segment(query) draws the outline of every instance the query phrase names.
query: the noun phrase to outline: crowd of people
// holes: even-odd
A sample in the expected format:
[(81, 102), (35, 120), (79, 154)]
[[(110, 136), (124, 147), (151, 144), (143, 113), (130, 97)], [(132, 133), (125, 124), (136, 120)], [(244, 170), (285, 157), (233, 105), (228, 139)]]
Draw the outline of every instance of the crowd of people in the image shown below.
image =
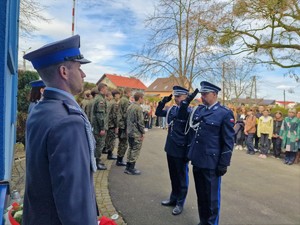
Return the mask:
[[(230, 105), (229, 107), (233, 112), (235, 119), (235, 150), (246, 150), (246, 154), (253, 155), (258, 154), (258, 157), (264, 159), (270, 156), (280, 159), (283, 158), (283, 162), (288, 165), (291, 165), (300, 161), (300, 146), (299, 142), (300, 128), (300, 112), (298, 112), (294, 109), (289, 109), (287, 117), (284, 119), (283, 112), (278, 111), (271, 115), (271, 107), (269, 106), (247, 107), (244, 105), (237, 107)], [(111, 141), (115, 136), (109, 130), (118, 126), (111, 121), (118, 121), (117, 116), (113, 113), (118, 111), (118, 103), (120, 100), (120, 95), (122, 91), (117, 90), (113, 90), (106, 95), (106, 100), (109, 106), (113, 101), (114, 107), (108, 107), (110, 126), (106, 140), (108, 147), (103, 147), (102, 152), (106, 153), (108, 150), (108, 159), (114, 159), (112, 152), (113, 148), (111, 147), (115, 141)], [(165, 129), (168, 129), (166, 117), (162, 117), (155, 114), (158, 104), (156, 101), (150, 102), (147, 98), (141, 105), (143, 111), (144, 131), (146, 132), (154, 127)], [(93, 88), (92, 92), (88, 90), (84, 94), (85, 98), (82, 102), (81, 106), (92, 121), (91, 112), (91, 107), (97, 88)], [(168, 111), (175, 104), (174, 100), (164, 105), (163, 110)], [(124, 155), (118, 151), (118, 159), (117, 164), (123, 164), (122, 158)], [(132, 96), (129, 96), (125, 88), (125, 96), (127, 93), (128, 105), (132, 100)], [(120, 114), (126, 115), (125, 110)], [(113, 93), (117, 91), (117, 95)], [(113, 97), (111, 98), (111, 92)]]
[(232, 106), (230, 107), (234, 114), (236, 122), (235, 127), (235, 150), (246, 150), (247, 154), (252, 155), (259, 154), (259, 157), (264, 159), (270, 156), (279, 159), (283, 158), (283, 162), (288, 165), (299, 163), (300, 159), (300, 111), (297, 112), (295, 108), (288, 109), (288, 114), (285, 118), (282, 111), (277, 111), (273, 114), (271, 114), (270, 107), (265, 106), (249, 107), (243, 106), (236, 108)]
[[(122, 90), (110, 90), (105, 83), (100, 83), (99, 85), (91, 90), (84, 91), (84, 98), (81, 103), (80, 106), (87, 116), (93, 128), (93, 132), (96, 143), (95, 155), (97, 168), (99, 170), (106, 170), (107, 168), (101, 161), (101, 154), (107, 154), (107, 160), (116, 160), (116, 166), (126, 166), (125, 173), (133, 175), (139, 175), (140, 171), (135, 168), (135, 164), (139, 155), (142, 143), (144, 133), (145, 133), (148, 120), (143, 111), (141, 105), (144, 101), (144, 95), (137, 91), (132, 97), (132, 91), (129, 87)], [(112, 155), (115, 147), (116, 139), (117, 137), (119, 140), (117, 156)], [(125, 163), (123, 159), (125, 155), (127, 150), (127, 162)], [(138, 113), (138, 119), (134, 118), (131, 114)], [(146, 109), (150, 112), (150, 107)]]
[[(238, 113), (218, 103), (218, 94), (222, 88), (205, 81), (200, 82), (200, 89), (190, 93), (183, 87), (173, 86), (173, 94), (176, 105), (172, 106), (172, 94), (163, 98), (157, 105), (144, 102), (144, 94), (140, 92), (133, 93), (128, 87), (122, 91), (116, 90), (108, 90), (107, 84), (99, 83), (96, 88), (85, 92), (85, 98), (79, 106), (74, 96), (82, 92), (85, 74), (81, 68), (82, 64), (90, 63), (80, 52), (80, 36), (76, 35), (69, 38), (51, 43), (24, 55), (24, 59), (29, 60), (38, 72), (46, 87), (41, 100), (34, 100), (26, 124), (26, 179), (24, 199), (23, 225), (48, 224), (97, 224), (97, 215), (99, 216), (94, 187), (93, 173), (99, 170), (107, 170), (106, 166), (101, 161), (101, 154), (107, 153), (107, 160), (116, 160), (116, 166), (126, 166), (124, 173), (131, 175), (138, 175), (142, 173), (134, 167), (141, 151), (145, 131), (156, 125), (168, 130), (165, 148), (172, 187), (170, 198), (161, 202), (165, 206), (175, 206), (172, 212), (173, 216), (182, 213), (188, 186), (188, 161), (192, 162), (200, 224), (219, 224), (221, 177), (226, 174), (236, 139), (236, 149), (242, 149), (246, 139), (247, 153), (252, 155), (260, 151), (259, 158), (266, 158), (269, 153), (271, 141), (273, 138), (274, 157), (280, 157), (282, 148), (285, 152), (285, 163), (290, 165), (299, 159), (299, 147), (300, 113), (293, 109), (289, 109), (288, 116), (284, 119), (281, 112), (277, 112), (274, 116), (270, 116), (267, 108), (259, 107), (257, 114), (254, 108), (248, 109), (242, 106)], [(199, 91), (203, 104), (191, 108), (192, 101)], [(119, 140), (117, 158), (113, 153), (117, 136)], [(126, 164), (123, 159), (127, 151)], [(253, 139), (258, 141), (253, 146)]]

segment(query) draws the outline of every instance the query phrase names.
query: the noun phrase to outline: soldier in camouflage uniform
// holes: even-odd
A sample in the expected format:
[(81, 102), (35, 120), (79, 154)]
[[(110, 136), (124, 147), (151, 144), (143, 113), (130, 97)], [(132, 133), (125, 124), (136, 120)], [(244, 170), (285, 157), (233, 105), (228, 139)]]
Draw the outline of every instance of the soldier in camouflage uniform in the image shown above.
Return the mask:
[(117, 157), (113, 155), (113, 152), (115, 144), (116, 136), (118, 132), (118, 105), (119, 97), (117, 98), (117, 102), (115, 96), (118, 95), (120, 96), (120, 92), (116, 90), (114, 90), (109, 94), (112, 96), (109, 96), (110, 100), (110, 101), (107, 102), (108, 122), (108, 128), (106, 140), (107, 159), (111, 160), (115, 160), (118, 158)]
[(139, 156), (142, 145), (143, 140), (145, 131), (144, 130), (145, 126), (144, 125), (144, 121), (143, 110), (141, 106), (143, 102), (143, 93), (139, 92), (138, 92), (134, 94), (134, 98), (135, 102), (131, 104), (128, 108), (127, 113), (127, 129), (129, 148), (127, 154), (127, 163), (126, 168), (124, 172), (127, 174), (132, 175), (140, 175), (141, 173), (139, 170), (135, 169), (135, 164)]
[(118, 151), (118, 155), (116, 165), (119, 166), (126, 166), (126, 164), (123, 160), (123, 158), (125, 154), (128, 147), (128, 139), (126, 130), (127, 116), (127, 110), (130, 104), (129, 98), (131, 97), (131, 89), (129, 88), (125, 88), (123, 94), (122, 98), (120, 99), (119, 106), (119, 127), (118, 136), (119, 140)]
[(90, 90), (86, 90), (85, 92), (84, 90), (84, 99), (81, 101), (80, 106), (85, 113), (86, 113), (87, 109), (88, 102), (90, 101), (91, 97), (91, 92)]
[(98, 87), (93, 87), (95, 88), (92, 88), (91, 92), (91, 96), (92, 96), (90, 100), (87, 104), (86, 109), (86, 114), (91, 124), (92, 124), (93, 110), (94, 101), (96, 97), (99, 93)]
[[(112, 94), (110, 90), (109, 89), (106, 93), (105, 97), (107, 106), (107, 121), (109, 124), (109, 115), (111, 108), (111, 103), (110, 103), (113, 98)], [(102, 148), (102, 154), (108, 154), (107, 148), (108, 138), (108, 131), (107, 129), (105, 143), (103, 150)]]
[(108, 129), (108, 121), (107, 108), (107, 104), (105, 98), (105, 96), (107, 92), (107, 85), (102, 83), (98, 84), (98, 89), (100, 94), (95, 97), (93, 106), (93, 110), (92, 123), (93, 131), (96, 142), (95, 157), (98, 170), (107, 170), (106, 166), (102, 163), (101, 164), (101, 159), (100, 159), (102, 151), (105, 145), (106, 133)]

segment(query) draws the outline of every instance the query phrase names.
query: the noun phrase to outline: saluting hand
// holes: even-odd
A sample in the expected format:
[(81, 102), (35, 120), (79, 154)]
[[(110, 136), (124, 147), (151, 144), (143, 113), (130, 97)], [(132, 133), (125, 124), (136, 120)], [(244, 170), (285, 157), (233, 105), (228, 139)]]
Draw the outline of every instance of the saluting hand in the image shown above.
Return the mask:
[(195, 97), (199, 92), (199, 90), (197, 87), (194, 92), (188, 95), (186, 99), (184, 100), (188, 103), (190, 103)]
[(168, 96), (165, 96), (162, 100), (163, 103), (167, 103), (167, 102), (171, 101), (173, 95), (172, 94)]

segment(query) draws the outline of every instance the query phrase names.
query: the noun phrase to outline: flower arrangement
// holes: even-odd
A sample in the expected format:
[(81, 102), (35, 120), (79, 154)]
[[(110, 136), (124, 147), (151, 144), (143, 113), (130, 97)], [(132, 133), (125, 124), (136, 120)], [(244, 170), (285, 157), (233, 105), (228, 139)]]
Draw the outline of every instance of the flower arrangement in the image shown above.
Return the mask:
[(8, 217), (9, 221), (11, 224), (12, 225), (22, 225), (22, 218), (23, 210), (23, 206), (17, 203), (18, 202), (13, 202), (11, 207), (12, 207), (8, 212)]

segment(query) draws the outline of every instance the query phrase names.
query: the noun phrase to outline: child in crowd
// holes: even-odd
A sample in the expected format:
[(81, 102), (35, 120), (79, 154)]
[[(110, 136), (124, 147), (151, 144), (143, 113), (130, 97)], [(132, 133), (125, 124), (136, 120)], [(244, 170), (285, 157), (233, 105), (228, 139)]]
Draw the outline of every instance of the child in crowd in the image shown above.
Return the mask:
[(247, 112), (247, 116), (246, 118), (244, 132), (246, 136), (246, 141), (247, 149), (247, 154), (253, 155), (255, 154), (253, 142), (254, 135), (256, 131), (256, 118), (253, 113), (252, 109), (251, 109)]
[[(294, 162), (295, 164), (299, 163), (300, 159), (300, 130), (299, 133), (298, 146), (298, 150), (295, 161)], [(300, 111), (298, 111), (297, 114), (298, 121), (299, 131), (300, 129)]]
[(296, 110), (294, 109), (289, 109), (288, 113), (288, 117), (285, 118), (282, 124), (280, 131), (280, 137), (282, 140), (282, 147), (285, 151), (285, 158), (284, 163), (290, 165), (292, 165), (295, 159), (296, 155), (298, 151), (298, 147), (299, 135), (300, 131), (298, 118), (296, 116)]
[(235, 129), (236, 141), (236, 145), (235, 149), (238, 150), (243, 150), (243, 144), (245, 140), (244, 130), (246, 115), (247, 117), (247, 112), (245, 106), (242, 106), (239, 111), (237, 115), (237, 120), (234, 129)]
[(257, 131), (257, 135), (260, 139), (261, 153), (259, 156), (261, 158), (267, 158), (267, 155), (270, 148), (270, 141), (272, 137), (273, 131), (273, 119), (270, 115), (269, 117), (269, 111), (266, 109), (263, 110), (263, 115), (259, 118), (258, 123)]
[(280, 158), (281, 150), (281, 146), (282, 140), (281, 140), (279, 135), (281, 127), (283, 120), (283, 116), (281, 112), (279, 111), (278, 110), (275, 114), (274, 118), (273, 131), (272, 139), (273, 147), (273, 154), (275, 158)]

